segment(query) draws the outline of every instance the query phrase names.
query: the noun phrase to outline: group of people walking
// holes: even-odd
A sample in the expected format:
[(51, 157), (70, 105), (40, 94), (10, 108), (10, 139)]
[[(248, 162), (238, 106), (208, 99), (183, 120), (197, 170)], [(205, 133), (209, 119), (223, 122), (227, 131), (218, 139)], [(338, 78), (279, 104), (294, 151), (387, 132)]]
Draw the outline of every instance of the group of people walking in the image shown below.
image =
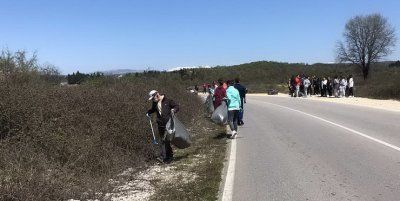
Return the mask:
[(352, 75), (346, 76), (348, 77), (343, 76), (325, 77), (320, 78), (315, 76), (310, 77), (303, 75), (304, 76), (296, 75), (298, 76), (293, 76), (289, 79), (288, 83), (289, 93), (292, 97), (305, 97), (313, 95), (319, 95), (322, 97), (338, 97), (336, 98), (345, 97), (354, 97), (354, 79)]
[(244, 108), (244, 103), (246, 103), (246, 97), (247, 89), (240, 83), (240, 79), (236, 78), (235, 80), (228, 80), (225, 82), (221, 79), (211, 84), (205, 84), (206, 90), (211, 98), (213, 103), (214, 109), (220, 107), (223, 102), (226, 102), (228, 111), (228, 124), (232, 132), (231, 138), (235, 138), (238, 133), (238, 125), (240, 126), (244, 124), (243, 120)]

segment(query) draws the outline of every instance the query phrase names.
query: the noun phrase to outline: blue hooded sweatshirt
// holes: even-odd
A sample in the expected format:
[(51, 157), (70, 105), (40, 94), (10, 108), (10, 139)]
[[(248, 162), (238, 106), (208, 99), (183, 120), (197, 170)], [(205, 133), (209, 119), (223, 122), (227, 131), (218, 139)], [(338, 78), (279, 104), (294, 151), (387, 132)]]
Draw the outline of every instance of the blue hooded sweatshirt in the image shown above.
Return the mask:
[(233, 86), (229, 86), (226, 91), (226, 93), (228, 101), (228, 110), (240, 110), (240, 106), (241, 102), (239, 91)]

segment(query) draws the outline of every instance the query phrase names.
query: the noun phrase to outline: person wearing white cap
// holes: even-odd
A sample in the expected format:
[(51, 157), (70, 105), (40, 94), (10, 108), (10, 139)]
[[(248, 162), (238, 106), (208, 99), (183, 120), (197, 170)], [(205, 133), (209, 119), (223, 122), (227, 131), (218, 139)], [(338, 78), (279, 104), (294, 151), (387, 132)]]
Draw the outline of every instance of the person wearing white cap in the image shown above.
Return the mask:
[(152, 106), (145, 115), (151, 118), (151, 114), (157, 112), (157, 119), (158, 129), (161, 141), (161, 154), (160, 152), (161, 159), (164, 163), (168, 163), (172, 162), (173, 158), (173, 151), (169, 140), (165, 136), (166, 129), (166, 125), (173, 113), (179, 112), (179, 106), (176, 102), (171, 99), (167, 98), (164, 94), (160, 94), (157, 90), (153, 90), (149, 92), (149, 98), (152, 102)]

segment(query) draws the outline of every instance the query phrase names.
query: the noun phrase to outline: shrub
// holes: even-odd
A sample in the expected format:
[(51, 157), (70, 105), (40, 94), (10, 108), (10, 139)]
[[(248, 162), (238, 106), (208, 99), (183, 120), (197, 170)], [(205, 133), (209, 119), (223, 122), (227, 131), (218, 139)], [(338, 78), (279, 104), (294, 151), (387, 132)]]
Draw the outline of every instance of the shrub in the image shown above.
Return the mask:
[(176, 100), (181, 106), (182, 110), (178, 116), (188, 124), (199, 109), (191, 106), (199, 101), (195, 96), (187, 93), (178, 86), (167, 83), (160, 87), (160, 83), (143, 81), (135, 83), (126, 81), (115, 81), (115, 84), (99, 85), (94, 86), (90, 84), (74, 87), (59, 87), (45, 84), (29, 86), (1, 84), (0, 94), (8, 94), (0, 97), (0, 110), (1, 134), (0, 151), (2, 155), (0, 159), (0, 200), (49, 200), (73, 198), (87, 198), (107, 189), (107, 180), (117, 173), (129, 167), (140, 168), (150, 162), (158, 152), (158, 148), (152, 145), (149, 125), (144, 115), (150, 104), (147, 100), (147, 94), (150, 89), (156, 88)]

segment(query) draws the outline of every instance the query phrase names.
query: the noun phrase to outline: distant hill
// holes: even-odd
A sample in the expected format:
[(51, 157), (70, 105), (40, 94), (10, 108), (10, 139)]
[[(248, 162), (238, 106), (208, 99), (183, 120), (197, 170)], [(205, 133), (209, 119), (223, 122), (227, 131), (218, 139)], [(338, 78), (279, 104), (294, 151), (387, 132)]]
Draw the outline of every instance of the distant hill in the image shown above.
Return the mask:
[(291, 76), (300, 75), (323, 77), (346, 76), (353, 75), (355, 80), (356, 96), (366, 97), (400, 99), (400, 79), (397, 78), (400, 73), (400, 69), (396, 66), (400, 66), (400, 62), (386, 61), (375, 63), (371, 66), (370, 77), (366, 80), (363, 79), (362, 73), (359, 67), (351, 64), (325, 63), (308, 64), (300, 63), (288, 63), (268, 61), (254, 62), (230, 66), (217, 66), (209, 69), (203, 68), (193, 69), (183, 73), (177, 74), (184, 79), (186, 74), (190, 75), (190, 80), (186, 78), (188, 84), (195, 84), (199, 85), (203, 83), (212, 83), (220, 78), (224, 80), (240, 78), (242, 83), (248, 88), (249, 92), (256, 93), (261, 92), (265, 92), (269, 89), (277, 89), (281, 92), (287, 93), (287, 83)]

